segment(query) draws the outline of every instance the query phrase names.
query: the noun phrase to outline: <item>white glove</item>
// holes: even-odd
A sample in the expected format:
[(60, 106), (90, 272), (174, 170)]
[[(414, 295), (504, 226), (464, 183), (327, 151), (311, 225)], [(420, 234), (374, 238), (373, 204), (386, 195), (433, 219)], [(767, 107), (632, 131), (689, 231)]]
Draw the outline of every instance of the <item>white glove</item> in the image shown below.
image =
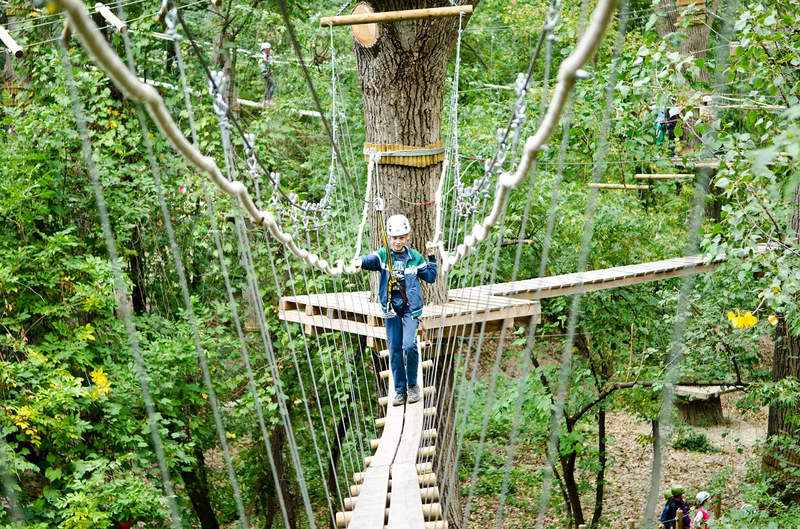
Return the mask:
[(353, 267), (357, 268), (355, 269), (360, 269), (362, 265), (362, 259), (360, 258), (355, 258), (357, 259), (353, 259), (351, 263)]

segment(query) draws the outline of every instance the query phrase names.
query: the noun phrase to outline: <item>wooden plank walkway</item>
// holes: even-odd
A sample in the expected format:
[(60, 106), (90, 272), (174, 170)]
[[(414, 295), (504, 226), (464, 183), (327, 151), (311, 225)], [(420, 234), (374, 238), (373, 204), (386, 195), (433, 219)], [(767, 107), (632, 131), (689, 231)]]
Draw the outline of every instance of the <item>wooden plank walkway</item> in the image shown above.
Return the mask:
[[(351, 529), (447, 529), (448, 523), (443, 520), (438, 488), (430, 459), (436, 451), (434, 446), (421, 447), (423, 441), (436, 442), (436, 429), (423, 431), (425, 417), (431, 416), (432, 408), (425, 409), (425, 401), (434, 394), (434, 386), (423, 387), (423, 397), (418, 403), (401, 406), (392, 406), (388, 398), (379, 398), (379, 407), (386, 406), (386, 416), (375, 421), (377, 425), (384, 428), (381, 438), (370, 443), (375, 450), (374, 456), (365, 457), (365, 471), (354, 474), (354, 484), (350, 486), (351, 497), (344, 499), (345, 511), (336, 513), (336, 527)], [(423, 371), (425, 367), (421, 361), (418, 366), (418, 380), (420, 385), (424, 385)], [(394, 397), (393, 379), (389, 376), (388, 397)], [(424, 344), (417, 342), (421, 352), (425, 349)], [(381, 351), (381, 356), (387, 356), (388, 351)]]
[[(423, 411), (425, 398), (414, 404), (406, 404), (403, 432), (391, 470), (392, 486), (388, 524), (388, 529), (419, 529), (424, 527), (424, 517), (417, 470), (416, 466), (423, 426)], [(418, 364), (418, 382), (422, 385), (424, 380), (422, 370), (422, 362)]]
[[(391, 465), (394, 458), (397, 446), (400, 441), (403, 425), (403, 407), (388, 406), (386, 416), (387, 420), (377, 449), (369, 466), (365, 472), (364, 479), (358, 499), (352, 514), (352, 518), (347, 527), (351, 529), (371, 529), (384, 526), (388, 487)], [(388, 395), (394, 395), (393, 377), (389, 377)]]
[[(586, 292), (632, 285), (711, 271), (723, 262), (722, 258), (715, 259), (707, 264), (702, 256), (689, 256), (631, 265), (615, 267), (584, 272), (537, 278), (477, 287), (479, 295), (487, 295), (535, 300), (573, 294), (579, 292)], [(455, 295), (465, 295), (459, 290), (454, 290)]]

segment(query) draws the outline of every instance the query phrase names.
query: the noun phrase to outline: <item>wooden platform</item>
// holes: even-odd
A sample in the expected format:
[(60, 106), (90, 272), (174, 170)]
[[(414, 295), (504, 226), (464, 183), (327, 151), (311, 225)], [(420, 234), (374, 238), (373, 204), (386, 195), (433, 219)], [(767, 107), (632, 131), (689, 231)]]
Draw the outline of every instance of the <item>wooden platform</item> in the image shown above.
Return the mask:
[[(505, 296), (535, 300), (573, 294), (580, 291), (585, 292), (632, 285), (710, 271), (718, 266), (724, 260), (718, 259), (706, 264), (701, 256), (690, 256), (590, 271), (523, 280), (479, 287), (475, 287), (481, 295)], [(453, 290), (454, 294), (461, 295), (460, 290)]]
[[(535, 301), (485, 293), (482, 286), (450, 290), (448, 304), (425, 305), (421, 318), (430, 338), (449, 337), (467, 334), (477, 331), (482, 327), (487, 330), (498, 330), (503, 326), (512, 326), (515, 320), (526, 324), (539, 319), (541, 306)], [(348, 332), (367, 337), (367, 346), (378, 347), (386, 340), (386, 334), (383, 311), (377, 302), (372, 302), (368, 291), (288, 296), (280, 298), (279, 319), (302, 324), (306, 334), (335, 331)]]

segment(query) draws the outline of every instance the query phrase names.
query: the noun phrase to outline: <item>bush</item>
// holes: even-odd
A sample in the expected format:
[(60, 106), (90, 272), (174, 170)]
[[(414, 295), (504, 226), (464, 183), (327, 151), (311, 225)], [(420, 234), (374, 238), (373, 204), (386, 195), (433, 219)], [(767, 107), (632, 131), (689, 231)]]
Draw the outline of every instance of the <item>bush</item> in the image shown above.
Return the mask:
[(686, 450), (696, 452), (719, 452), (720, 450), (711, 444), (705, 434), (699, 433), (690, 433), (684, 437), (678, 438), (673, 444), (673, 448), (680, 450)]

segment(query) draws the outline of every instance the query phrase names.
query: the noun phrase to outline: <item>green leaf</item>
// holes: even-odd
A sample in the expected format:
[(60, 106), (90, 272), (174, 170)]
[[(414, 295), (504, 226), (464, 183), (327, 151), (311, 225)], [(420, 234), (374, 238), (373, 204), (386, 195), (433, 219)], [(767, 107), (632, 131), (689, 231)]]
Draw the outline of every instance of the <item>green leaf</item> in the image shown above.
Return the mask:
[(56, 467), (48, 467), (45, 471), (45, 475), (48, 480), (53, 481), (61, 478), (63, 474), (61, 469)]

